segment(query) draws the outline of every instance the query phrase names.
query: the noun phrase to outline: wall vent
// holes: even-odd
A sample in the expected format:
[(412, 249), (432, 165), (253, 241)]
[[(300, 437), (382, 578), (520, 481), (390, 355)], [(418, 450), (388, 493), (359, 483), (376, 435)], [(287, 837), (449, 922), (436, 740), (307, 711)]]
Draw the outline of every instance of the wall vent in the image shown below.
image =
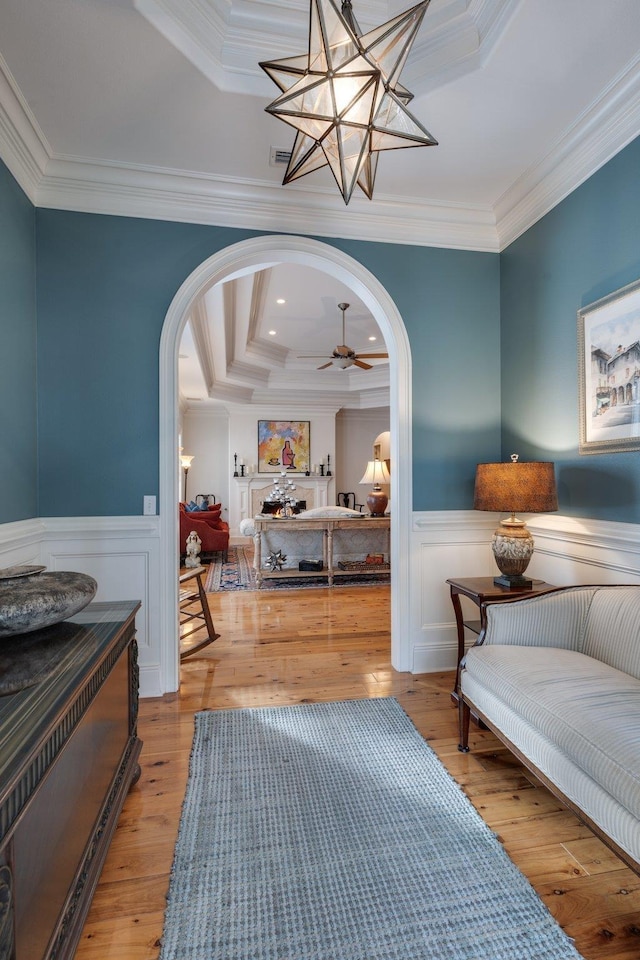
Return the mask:
[(288, 165), (291, 157), (291, 149), (272, 147), (270, 149), (270, 158), (269, 162), (270, 166)]

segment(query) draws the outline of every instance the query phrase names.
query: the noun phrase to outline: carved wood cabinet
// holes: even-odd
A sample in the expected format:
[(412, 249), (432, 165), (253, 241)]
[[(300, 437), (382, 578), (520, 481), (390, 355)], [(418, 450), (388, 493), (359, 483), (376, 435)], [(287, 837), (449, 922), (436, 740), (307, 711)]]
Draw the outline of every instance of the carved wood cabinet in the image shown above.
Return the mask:
[[(55, 665), (46, 667), (30, 686), (0, 698), (0, 960), (59, 960), (73, 956), (115, 826), (129, 787), (138, 779), (141, 742), (137, 736), (138, 672), (135, 618), (138, 602), (92, 603), (68, 621), (27, 636), (31, 645), (41, 639), (44, 653), (56, 645)], [(33, 656), (24, 669), (33, 669)], [(43, 664), (53, 661), (43, 654)]]

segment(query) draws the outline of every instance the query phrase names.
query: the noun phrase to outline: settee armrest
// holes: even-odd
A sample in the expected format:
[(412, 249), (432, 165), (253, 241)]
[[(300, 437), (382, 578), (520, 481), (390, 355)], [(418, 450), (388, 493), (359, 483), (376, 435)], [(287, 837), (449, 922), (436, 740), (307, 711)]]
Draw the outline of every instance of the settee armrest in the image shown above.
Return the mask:
[(537, 596), (493, 603), (489, 601), (482, 605), (482, 619), (485, 626), (478, 639), (478, 644), (495, 644), (562, 648), (581, 652), (587, 615), (596, 587), (566, 587)]

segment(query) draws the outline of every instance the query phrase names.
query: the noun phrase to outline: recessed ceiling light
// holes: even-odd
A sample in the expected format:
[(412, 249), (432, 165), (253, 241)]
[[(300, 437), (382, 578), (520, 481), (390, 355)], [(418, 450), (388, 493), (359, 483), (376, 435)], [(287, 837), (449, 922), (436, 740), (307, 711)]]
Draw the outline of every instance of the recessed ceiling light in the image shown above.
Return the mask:
[(278, 298), (276, 301), (276, 303), (281, 305), (286, 303), (286, 300), (283, 298)]
[(375, 336), (369, 336), (369, 341), (376, 341), (377, 339), (377, 337)]
[(275, 336), (277, 332), (276, 330), (269, 330), (269, 335), (271, 336)]

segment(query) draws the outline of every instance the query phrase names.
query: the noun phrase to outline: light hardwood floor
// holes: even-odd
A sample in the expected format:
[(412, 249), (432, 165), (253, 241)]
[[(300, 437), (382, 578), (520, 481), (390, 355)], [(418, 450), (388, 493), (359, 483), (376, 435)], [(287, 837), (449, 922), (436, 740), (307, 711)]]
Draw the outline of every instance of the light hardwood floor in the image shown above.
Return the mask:
[(640, 960), (640, 880), (526, 772), (489, 732), (472, 728), (472, 752), (464, 756), (457, 751), (456, 712), (449, 699), (454, 674), (413, 675), (394, 671), (389, 662), (389, 589), (383, 586), (292, 591), (231, 592), (210, 595), (211, 609), (220, 640), (183, 664), (180, 694), (140, 703), (139, 734), (144, 742), (141, 760), (142, 776), (127, 799), (79, 945), (75, 960), (152, 960), (158, 956), (166, 892), (188, 768), (194, 713), (200, 710), (388, 696), (395, 696), (507, 849), (586, 960)]

